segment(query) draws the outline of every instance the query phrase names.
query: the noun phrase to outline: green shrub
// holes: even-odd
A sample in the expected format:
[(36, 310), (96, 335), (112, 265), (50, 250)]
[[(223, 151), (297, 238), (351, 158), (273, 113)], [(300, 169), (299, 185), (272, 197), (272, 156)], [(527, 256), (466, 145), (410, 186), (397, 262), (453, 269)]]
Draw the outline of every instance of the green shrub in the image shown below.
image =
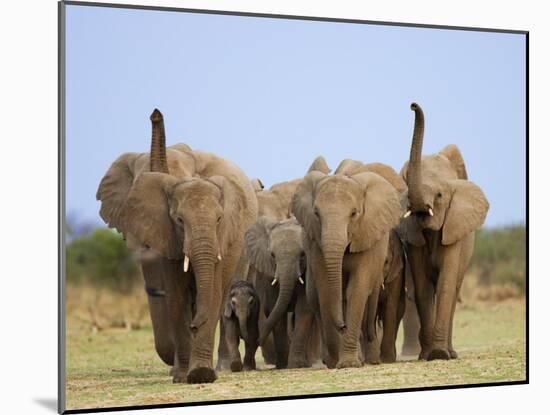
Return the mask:
[(67, 281), (79, 283), (85, 282), (97, 285), (108, 286), (119, 291), (128, 291), (139, 274), (137, 265), (132, 253), (127, 247), (121, 235), (111, 229), (98, 228), (89, 235), (76, 238), (66, 245), (66, 253)]
[(477, 232), (476, 239), (476, 244), (472, 261), (472, 266), (476, 268), (479, 273), (480, 283), (485, 284), (501, 284), (510, 283), (518, 287), (523, 291), (525, 287), (526, 255), (526, 230), (524, 225), (516, 225), (512, 226), (494, 229), (482, 229)]

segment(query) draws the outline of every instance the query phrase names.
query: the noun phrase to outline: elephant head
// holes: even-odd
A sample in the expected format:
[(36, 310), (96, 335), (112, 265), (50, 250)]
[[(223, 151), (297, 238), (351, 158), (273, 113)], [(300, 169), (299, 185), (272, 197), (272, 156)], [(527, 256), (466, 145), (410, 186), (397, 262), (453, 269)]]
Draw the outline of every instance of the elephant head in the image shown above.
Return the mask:
[(390, 229), (398, 223), (400, 208), (398, 194), (394, 187), (380, 175), (372, 172), (363, 172), (351, 175), (337, 174), (330, 176), (318, 171), (312, 171), (306, 175), (292, 199), (292, 212), (303, 226), (309, 240), (313, 241), (318, 245), (322, 252), (327, 279), (326, 284), (336, 299), (330, 303), (330, 314), (334, 324), (340, 331), (345, 328), (342, 303), (342, 271), (344, 253), (356, 253), (368, 250), (372, 247), (388, 233)]
[(428, 156), (422, 158), (422, 150), (424, 130), (424, 114), (419, 104), (413, 103), (410, 108), (415, 112), (415, 123), (409, 161), (403, 166), (401, 174), (408, 186), (408, 192), (405, 192), (402, 202), (406, 210), (400, 229), (400, 233), (405, 236), (406, 240), (416, 246), (422, 246), (425, 242), (422, 232), (423, 228), (442, 232), (441, 244), (450, 246), (465, 237), (483, 224), (489, 207), (489, 203), (481, 189), (475, 184), (468, 180), (465, 164), (461, 154), (456, 145), (451, 144), (442, 149), (439, 153)]
[(227, 300), (224, 307), (224, 317), (230, 318), (234, 315), (238, 321), (241, 334), (243, 338), (248, 340), (248, 333), (247, 324), (250, 316), (256, 315), (257, 316), (259, 308), (259, 298), (252, 284), (246, 281), (238, 281), (231, 286)]
[(263, 328), (260, 338), (260, 344), (267, 337), (277, 322), (286, 314), (297, 283), (304, 284), (306, 262), (302, 234), (302, 228), (295, 218), (279, 221), (274, 220), (264, 216), (259, 219), (247, 232), (245, 236), (247, 254), (252, 265), (262, 273), (273, 278), (271, 285), (279, 284), (279, 293), (276, 303)]
[[(118, 183), (116, 174), (127, 175), (127, 169), (121, 168), (110, 171), (103, 180), (98, 191), (98, 197), (102, 202), (102, 207), (117, 206), (116, 210), (105, 210), (105, 216), (110, 224), (126, 235), (132, 235), (141, 245), (170, 260), (183, 260), (183, 271), (193, 270), (197, 287), (196, 314), (191, 324), (191, 329), (196, 330), (207, 321), (208, 310), (211, 306), (215, 274), (221, 271), (221, 261), (224, 255), (224, 250), (231, 241), (231, 235), (237, 234), (234, 230), (239, 203), (235, 187), (223, 176), (201, 177), (173, 175), (171, 170), (182, 171), (176, 157), (169, 158), (177, 148), (168, 153), (166, 148), (163, 116), (156, 108), (151, 116), (152, 128), (152, 141), (150, 158), (150, 170), (139, 174), (133, 181), (124, 199), (117, 205), (111, 201), (112, 197), (122, 198), (120, 194), (111, 190), (111, 183)], [(188, 147), (184, 146), (180, 149), (185, 152)]]

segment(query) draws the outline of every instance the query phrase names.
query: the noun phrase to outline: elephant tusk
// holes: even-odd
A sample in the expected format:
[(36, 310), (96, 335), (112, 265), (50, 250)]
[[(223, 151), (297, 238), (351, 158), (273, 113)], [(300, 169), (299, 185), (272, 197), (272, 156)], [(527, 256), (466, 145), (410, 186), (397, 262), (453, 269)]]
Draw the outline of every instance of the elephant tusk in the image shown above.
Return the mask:
[(412, 214), (411, 210), (407, 210), (407, 211), (403, 216), (403, 218), (407, 218), (408, 217)]
[(222, 259), (222, 257), (220, 253), (218, 253), (217, 258), (218, 261), (221, 261)]
[(189, 268), (189, 257), (186, 255), (185, 254), (184, 260), (184, 264), (183, 268), (184, 272), (187, 272)]
[(274, 278), (272, 282), (271, 283), (272, 287), (273, 286), (277, 283), (277, 278)]
[(434, 215), (433, 211), (430, 207), (428, 210), (429, 215), (433, 217)]
[(299, 281), (303, 286), (304, 282), (304, 281), (300, 275), (298, 279)]
[(385, 285), (386, 284), (382, 283), (382, 290), (385, 290)]

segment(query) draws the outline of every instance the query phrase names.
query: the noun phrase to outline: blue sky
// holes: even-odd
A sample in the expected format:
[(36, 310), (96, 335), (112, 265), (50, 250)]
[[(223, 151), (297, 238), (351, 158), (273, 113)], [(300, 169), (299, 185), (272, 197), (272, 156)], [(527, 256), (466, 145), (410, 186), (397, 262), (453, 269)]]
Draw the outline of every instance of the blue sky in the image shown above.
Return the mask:
[(333, 169), (344, 158), (384, 162), (399, 170), (408, 156), (414, 116), (408, 105), (414, 100), (423, 107), (426, 119), (424, 154), (436, 152), (449, 143), (456, 143), (464, 155), (470, 178), (483, 188), (491, 204), (485, 225), (496, 226), (525, 221), (525, 122), (525, 39), (523, 35), (213, 15), (91, 7), (67, 5), (66, 186), (66, 212), (82, 221), (100, 224), (99, 204), (95, 199), (96, 187), (113, 160), (125, 151), (148, 151), (151, 136), (149, 115), (156, 106), (164, 113), (168, 145), (183, 141), (195, 149), (209, 151), (236, 162), (250, 178), (260, 177), (266, 186), (302, 176), (316, 155), (323, 154)]

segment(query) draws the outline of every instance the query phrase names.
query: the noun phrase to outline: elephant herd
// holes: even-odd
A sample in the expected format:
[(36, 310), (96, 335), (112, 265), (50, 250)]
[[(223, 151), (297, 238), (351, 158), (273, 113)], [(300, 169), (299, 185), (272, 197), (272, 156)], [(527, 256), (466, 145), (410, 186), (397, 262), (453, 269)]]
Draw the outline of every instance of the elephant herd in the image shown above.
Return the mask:
[[(237, 165), (220, 157), (179, 144), (167, 147), (163, 116), (157, 109), (151, 114), (152, 132), (151, 148), (149, 153), (125, 153), (115, 160), (102, 179), (97, 192), (102, 220), (123, 235), (129, 247), (140, 254), (157, 354), (169, 367), (174, 382), (201, 383), (215, 382), (219, 370), (254, 370), (256, 352), (259, 347), (265, 362), (280, 368), (303, 368), (322, 361), (328, 368), (345, 368), (396, 361), (396, 335), (405, 310), (420, 322), (410, 330), (418, 340), (419, 359), (456, 359), (452, 338), (455, 303), (473, 250), (475, 230), (483, 224), (489, 205), (481, 189), (468, 179), (465, 163), (457, 146), (450, 144), (435, 154), (423, 156), (424, 114), (418, 103), (411, 104), (415, 120), (409, 159), (398, 174), (391, 166), (346, 159), (332, 173), (323, 157), (316, 157), (304, 176), (264, 189), (260, 179), (250, 180)], [(220, 336), (217, 366), (212, 365), (218, 323)], [(242, 361), (238, 347), (241, 337), (245, 344), (245, 355)], [(405, 300), (413, 294), (414, 302)]]

